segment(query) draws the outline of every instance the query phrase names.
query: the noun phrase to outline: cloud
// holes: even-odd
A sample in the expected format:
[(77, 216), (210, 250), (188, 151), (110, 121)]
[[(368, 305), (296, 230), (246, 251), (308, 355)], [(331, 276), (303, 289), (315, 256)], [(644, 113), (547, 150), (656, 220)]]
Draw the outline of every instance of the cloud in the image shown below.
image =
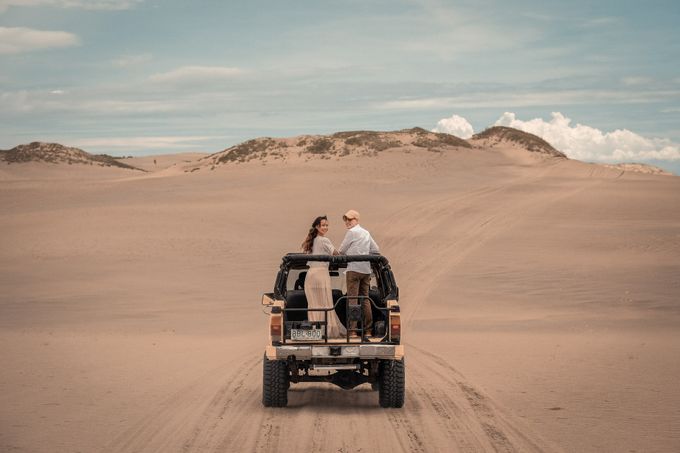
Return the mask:
[(75, 46), (80, 43), (78, 37), (74, 34), (62, 31), (46, 31), (20, 27), (0, 27), (0, 54), (16, 54), (33, 51), (54, 48), (61, 48)]
[(111, 61), (114, 66), (122, 67), (126, 67), (138, 65), (148, 62), (152, 59), (152, 54), (139, 54), (137, 55), (124, 55)]
[(46, 91), (29, 91), (25, 90), (9, 92), (0, 92), (0, 103), (3, 107), (1, 114), (15, 115), (20, 114), (57, 113), (69, 112), (73, 113), (80, 112), (99, 115), (106, 114), (113, 115), (150, 114), (170, 112), (186, 109), (186, 105), (171, 99), (126, 99), (120, 95), (114, 98), (115, 93), (107, 93), (108, 98), (96, 93), (78, 91), (68, 92), (58, 89)]
[(437, 132), (451, 134), (464, 139), (470, 138), (474, 133), (472, 125), (464, 118), (455, 114), (450, 117), (439, 120), (432, 132)]
[[(505, 112), (494, 124), (494, 126), (507, 126), (537, 135), (547, 141), (557, 149), (564, 152), (568, 157), (585, 161), (610, 162), (634, 162), (655, 160), (680, 161), (680, 145), (667, 139), (647, 138), (626, 129), (621, 129), (610, 132), (604, 132), (596, 128), (580, 124), (571, 125), (571, 119), (558, 112), (553, 112), (550, 122), (539, 118), (524, 121), (517, 118), (515, 113)], [(472, 125), (463, 117), (454, 114), (450, 117), (441, 119), (432, 131), (452, 134), (462, 138), (470, 138), (474, 132)]]
[(633, 86), (648, 85), (654, 82), (653, 78), (641, 76), (632, 76), (630, 77), (625, 77), (621, 79), (622, 83), (627, 86)]
[(105, 149), (128, 150), (151, 149), (184, 150), (201, 148), (205, 146), (201, 142), (223, 138), (222, 136), (148, 136), (146, 137), (108, 137), (74, 140), (70, 140), (68, 144), (84, 149)]
[(494, 91), (466, 93), (454, 96), (423, 98), (400, 99), (375, 103), (374, 108), (390, 110), (420, 110), (443, 109), (479, 108), (513, 108), (539, 106), (570, 105), (584, 105), (600, 103), (643, 104), (665, 101), (680, 96), (680, 91), (676, 89), (601, 90), (597, 89), (573, 89), (569, 90), (555, 90), (512, 92)]
[(67, 8), (91, 10), (125, 10), (133, 8), (137, 4), (145, 0), (0, 0), (0, 13), (4, 12), (11, 6), (25, 7), (36, 6), (50, 6), (60, 8)]
[(529, 11), (524, 12), (519, 15), (527, 18), (539, 21), (546, 22), (551, 22), (555, 21), (556, 17), (552, 15), (538, 13)]
[[(491, 15), (481, 11), (476, 5), (467, 6), (460, 2), (448, 2), (437, 0), (418, 0), (417, 2), (422, 9), (422, 15), (408, 13), (406, 26), (417, 24), (422, 32), (413, 34), (406, 34), (405, 48), (422, 52), (431, 52), (443, 57), (452, 57), (458, 54), (465, 54), (477, 52), (485, 52), (508, 49), (523, 49), (528, 44), (539, 38), (541, 34), (539, 30), (528, 26), (518, 27), (505, 20), (498, 20)], [(507, 38), (512, 35), (512, 39)]]
[[(410, 36), (406, 39), (394, 43), (397, 48), (404, 51), (431, 54), (446, 60), (459, 58), (463, 55), (467, 55), (482, 52), (490, 52), (520, 48), (527, 43), (537, 39), (537, 32), (529, 28), (515, 28), (511, 30), (503, 24), (497, 25), (474, 19), (466, 21), (458, 18), (455, 25), (451, 23), (435, 25), (426, 26), (422, 21), (419, 25), (424, 31), (416, 36)], [(507, 39), (509, 34), (513, 35), (511, 39)]]
[(184, 66), (168, 72), (156, 74), (149, 77), (150, 82), (169, 84), (180, 84), (197, 83), (216, 82), (230, 80), (245, 73), (242, 69), (233, 67), (194, 66)]
[(674, 143), (667, 139), (653, 138), (647, 138), (625, 129), (621, 129), (610, 132), (604, 132), (596, 128), (580, 124), (571, 125), (571, 120), (559, 112), (553, 112), (551, 121), (545, 121), (541, 118), (532, 119), (528, 121), (517, 119), (515, 113), (505, 112), (493, 125), (511, 127), (531, 133), (546, 140), (559, 150), (563, 151), (568, 157), (586, 161), (613, 162), (623, 162), (657, 160), (680, 161), (680, 144)]
[(609, 16), (607, 17), (591, 18), (584, 20), (581, 24), (582, 27), (591, 28), (596, 28), (603, 27), (616, 24), (619, 24), (623, 22), (622, 18), (614, 16)]

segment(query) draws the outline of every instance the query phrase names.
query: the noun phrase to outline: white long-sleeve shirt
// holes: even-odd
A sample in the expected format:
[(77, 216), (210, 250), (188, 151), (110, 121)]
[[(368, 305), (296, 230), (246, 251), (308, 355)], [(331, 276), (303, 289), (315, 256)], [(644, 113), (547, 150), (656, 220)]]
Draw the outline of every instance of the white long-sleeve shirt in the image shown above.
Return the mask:
[[(313, 241), (311, 254), (316, 255), (332, 255), (336, 250), (329, 238), (320, 236), (317, 236)], [(323, 267), (328, 268), (330, 263), (326, 262), (320, 261), (315, 262), (310, 260), (307, 264), (310, 268), (317, 267)]]
[[(379, 253), (379, 248), (377, 244), (373, 239), (368, 231), (357, 224), (348, 230), (338, 250), (341, 254), (348, 255), (366, 255), (375, 253)], [(346, 270), (367, 274), (371, 274), (371, 267), (369, 262), (349, 262)]]

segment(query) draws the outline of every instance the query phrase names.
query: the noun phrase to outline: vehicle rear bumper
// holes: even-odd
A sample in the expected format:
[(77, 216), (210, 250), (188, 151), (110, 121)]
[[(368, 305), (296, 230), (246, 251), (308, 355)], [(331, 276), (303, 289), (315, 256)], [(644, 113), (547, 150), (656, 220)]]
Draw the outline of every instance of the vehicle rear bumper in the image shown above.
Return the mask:
[(296, 360), (309, 360), (318, 358), (333, 359), (345, 359), (349, 358), (370, 359), (401, 360), (404, 356), (404, 345), (376, 344), (360, 344), (353, 345), (349, 344), (329, 345), (295, 345), (267, 346), (266, 351), (266, 355), (269, 360), (286, 360), (290, 357), (294, 356)]

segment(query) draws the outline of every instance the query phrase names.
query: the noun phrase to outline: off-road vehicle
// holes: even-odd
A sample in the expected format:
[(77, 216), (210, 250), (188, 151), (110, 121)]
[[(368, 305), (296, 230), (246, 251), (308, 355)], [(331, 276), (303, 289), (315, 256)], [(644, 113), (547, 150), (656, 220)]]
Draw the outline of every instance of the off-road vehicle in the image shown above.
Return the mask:
[[(328, 382), (348, 390), (362, 384), (370, 384), (372, 389), (378, 391), (380, 406), (398, 408), (404, 405), (405, 387), (404, 347), (401, 343), (401, 325), (398, 288), (387, 259), (380, 255), (341, 256), (297, 254), (288, 254), (283, 257), (272, 293), (265, 293), (261, 299), (269, 315), (269, 339), (263, 359), (263, 405), (269, 407), (283, 407), (287, 405), (289, 385), (304, 382)], [(334, 304), (332, 308), (309, 308), (304, 290), (304, 281), (310, 260), (328, 262)], [(349, 262), (370, 262), (372, 270), (369, 296), (350, 301), (346, 295), (344, 271)], [(348, 329), (343, 338), (329, 338), (326, 334), (327, 318), (334, 311), (345, 327), (356, 326)], [(359, 303), (360, 299), (368, 299), (372, 305), (373, 323), (373, 336), (366, 336), (367, 330), (363, 324)], [(307, 314), (311, 311), (324, 312), (323, 321), (310, 321)]]

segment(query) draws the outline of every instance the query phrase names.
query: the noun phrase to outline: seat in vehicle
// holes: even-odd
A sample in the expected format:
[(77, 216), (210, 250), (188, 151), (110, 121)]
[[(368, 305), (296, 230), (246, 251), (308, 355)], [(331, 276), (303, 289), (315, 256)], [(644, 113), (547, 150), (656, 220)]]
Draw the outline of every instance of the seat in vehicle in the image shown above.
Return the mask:
[(289, 290), (286, 295), (286, 308), (293, 308), (295, 309), (302, 308), (306, 310), (295, 310), (286, 312), (286, 320), (291, 321), (306, 321), (308, 318), (306, 309), (308, 308), (308, 302), (304, 290)]

